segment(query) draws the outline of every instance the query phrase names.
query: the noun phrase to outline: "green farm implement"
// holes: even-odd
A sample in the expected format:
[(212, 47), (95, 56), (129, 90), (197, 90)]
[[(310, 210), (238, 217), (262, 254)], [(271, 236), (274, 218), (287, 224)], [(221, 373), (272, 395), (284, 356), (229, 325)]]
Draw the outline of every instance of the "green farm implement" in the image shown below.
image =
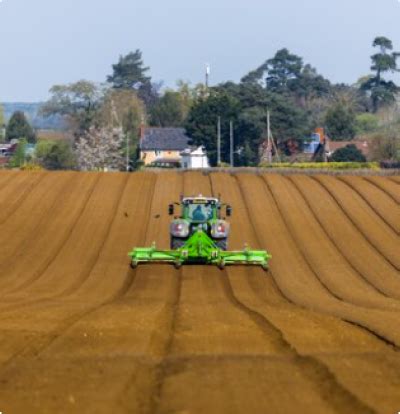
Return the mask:
[[(222, 205), (218, 198), (197, 197), (183, 198), (181, 202), (175, 204), (181, 206), (181, 216), (174, 219), (170, 226), (170, 250), (158, 250), (155, 243), (149, 248), (135, 248), (130, 254), (132, 268), (144, 263), (169, 263), (180, 269), (181, 265), (194, 264), (215, 265), (222, 269), (229, 265), (251, 265), (260, 266), (264, 269), (268, 270), (268, 262), (271, 257), (266, 251), (254, 251), (246, 246), (242, 251), (227, 251), (230, 224), (225, 219), (221, 218), (222, 207), (226, 207), (226, 215), (231, 217), (232, 209), (229, 205)], [(169, 208), (169, 214), (174, 216), (174, 203)]]

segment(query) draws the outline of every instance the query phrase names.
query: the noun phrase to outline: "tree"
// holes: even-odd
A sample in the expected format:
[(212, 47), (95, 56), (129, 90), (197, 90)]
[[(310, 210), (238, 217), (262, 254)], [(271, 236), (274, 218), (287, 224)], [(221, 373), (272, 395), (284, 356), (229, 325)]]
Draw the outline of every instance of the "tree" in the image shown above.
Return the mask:
[(375, 114), (368, 113), (363, 113), (356, 116), (356, 123), (355, 125), (357, 134), (367, 134), (376, 131), (379, 127), (379, 121)]
[(76, 153), (78, 165), (81, 170), (89, 171), (100, 170), (122, 170), (125, 165), (125, 161), (122, 150), (122, 146), (124, 145), (125, 137), (122, 127), (118, 128), (105, 127), (101, 128), (92, 127), (80, 137), (76, 144)]
[(291, 143), (297, 142), (297, 146), (301, 148), (303, 139), (310, 129), (309, 121), (305, 110), (297, 105), (286, 95), (273, 92), (267, 90), (260, 85), (243, 83), (236, 87), (231, 84), (226, 85), (231, 94), (240, 102), (242, 109), (242, 119), (248, 118), (241, 131), (241, 135), (247, 136), (254, 151), (258, 152), (258, 147), (262, 140), (266, 139), (267, 121), (267, 110), (271, 115), (271, 129), (276, 140), (280, 148), (289, 154)]
[(25, 157), (25, 151), (27, 143), (28, 143), (26, 138), (21, 138), (23, 139), (20, 139), (15, 151), (10, 161), (10, 166), (13, 168), (18, 168), (22, 167), (26, 160)]
[(398, 52), (391, 52), (393, 49), (392, 41), (385, 37), (376, 37), (373, 43), (373, 47), (377, 47), (381, 50), (377, 53), (371, 56), (372, 63), (371, 70), (375, 72), (375, 74), (367, 79), (361, 86), (362, 90), (370, 93), (373, 111), (376, 113), (380, 107), (395, 102), (396, 93), (398, 92), (398, 86), (392, 81), (388, 81), (383, 78), (383, 74), (397, 72), (397, 60), (400, 55)]
[(104, 89), (92, 82), (84, 80), (65, 85), (55, 85), (50, 90), (51, 96), (50, 100), (45, 103), (41, 109), (42, 116), (61, 115), (66, 119), (70, 128), (74, 130), (77, 134), (87, 131), (93, 124), (98, 110), (104, 96)]
[(113, 73), (107, 77), (107, 82), (111, 83), (114, 89), (136, 90), (139, 96), (145, 103), (148, 108), (152, 107), (158, 99), (158, 92), (160, 85), (152, 84), (151, 77), (147, 75), (149, 68), (145, 66), (142, 57), (142, 53), (138, 48), (135, 52), (131, 52), (124, 56), (120, 56), (118, 63), (112, 65)]
[(311, 65), (307, 64), (302, 69), (300, 73), (288, 83), (288, 89), (298, 103), (304, 108), (310, 109), (313, 100), (328, 97), (332, 92), (332, 87), (331, 83), (317, 72)]
[[(186, 131), (191, 140), (192, 144), (200, 146), (201, 145), (205, 146), (212, 165), (217, 165), (217, 129), (218, 117), (221, 117), (222, 128), (221, 147), (222, 162), (229, 162), (230, 145), (229, 134), (229, 125), (230, 121), (234, 121), (236, 126), (240, 108), (239, 101), (227, 93), (211, 90), (207, 98), (200, 98), (194, 104), (189, 114), (185, 125)], [(237, 140), (234, 146), (238, 147)]]
[(340, 141), (353, 139), (356, 133), (356, 117), (354, 112), (351, 108), (343, 106), (341, 103), (336, 103), (329, 109), (326, 115), (325, 120), (325, 124), (328, 130), (328, 132), (332, 140)]
[(258, 68), (242, 78), (242, 82), (247, 83), (257, 83), (265, 81), (268, 89), (275, 92), (282, 92), (287, 90), (290, 81), (299, 78), (303, 67), (303, 60), (298, 56), (290, 53), (288, 49), (285, 48), (278, 51), (273, 58), (269, 59)]
[(36, 158), (43, 167), (48, 170), (67, 170), (75, 168), (75, 158), (70, 143), (66, 141), (40, 140), (37, 145), (35, 151)]
[[(127, 139), (129, 144), (130, 160), (131, 167), (134, 168), (138, 160), (139, 132), (140, 127), (146, 117), (146, 113), (144, 103), (138, 98), (137, 93), (133, 90), (115, 90), (111, 89), (107, 93), (98, 114), (97, 124), (104, 128), (117, 128), (122, 127), (125, 138), (125, 144)], [(124, 145), (123, 154), (126, 158), (126, 145)]]
[(218, 116), (221, 116), (222, 126), (222, 161), (229, 162), (229, 120), (234, 121), (235, 165), (252, 165), (258, 162), (260, 144), (266, 139), (267, 123), (267, 113), (269, 109), (271, 116), (271, 128), (280, 148), (288, 154), (291, 150), (291, 144), (295, 143), (300, 149), (304, 137), (310, 129), (306, 113), (291, 100), (284, 96), (267, 90), (257, 83), (242, 83), (238, 85), (232, 82), (228, 82), (210, 90), (208, 97), (197, 99), (189, 113), (188, 119), (185, 125), (188, 134), (195, 145), (204, 145), (208, 151), (212, 164), (216, 165), (217, 155), (216, 149), (217, 137), (217, 128)]
[(113, 70), (113, 74), (107, 77), (107, 81), (112, 84), (113, 88), (118, 89), (139, 89), (144, 84), (151, 82), (151, 78), (145, 74), (149, 71), (149, 67), (145, 67), (142, 58), (142, 53), (138, 48), (135, 52), (131, 52), (124, 56), (120, 56), (119, 61), (117, 64), (112, 65)]
[(5, 137), (4, 134), (4, 130), (6, 125), (5, 124), (4, 110), (2, 105), (0, 103), (0, 142), (4, 142), (3, 141)]
[(13, 139), (19, 139), (24, 138), (30, 143), (36, 143), (36, 135), (32, 127), (29, 123), (25, 116), (25, 114), (21, 111), (16, 111), (12, 116), (9, 121), (6, 131), (6, 139), (9, 141)]
[(394, 160), (400, 161), (400, 134), (397, 127), (392, 127), (376, 133), (372, 136), (370, 144), (370, 155), (371, 159), (375, 161)]
[(332, 161), (337, 162), (366, 162), (366, 158), (365, 157), (359, 149), (353, 144), (348, 144), (350, 145), (346, 145), (346, 147), (336, 150), (331, 158)]
[(154, 106), (151, 110), (151, 121), (150, 121), (153, 126), (164, 127), (177, 127), (182, 126), (186, 116), (186, 111), (185, 104), (180, 93), (172, 91), (166, 91), (165, 93)]

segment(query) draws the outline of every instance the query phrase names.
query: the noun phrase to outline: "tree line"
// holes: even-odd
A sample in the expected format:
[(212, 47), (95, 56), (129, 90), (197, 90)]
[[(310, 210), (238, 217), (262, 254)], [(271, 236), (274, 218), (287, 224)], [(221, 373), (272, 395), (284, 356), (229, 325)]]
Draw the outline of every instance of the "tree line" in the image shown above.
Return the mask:
[[(397, 104), (399, 88), (389, 75), (399, 71), (397, 62), (400, 54), (394, 50), (392, 41), (382, 36), (374, 39), (372, 46), (376, 52), (371, 57), (371, 74), (363, 77), (354, 85), (333, 84), (308, 63), (285, 48), (242, 77), (239, 82), (226, 82), (210, 87), (203, 84), (192, 86), (187, 82), (179, 81), (176, 87), (165, 89), (151, 78), (149, 67), (145, 65), (141, 51), (137, 50), (119, 58), (103, 85), (85, 80), (66, 85), (54, 85), (50, 91), (51, 97), (41, 109), (42, 114), (46, 116), (61, 115), (66, 121), (73, 138), (69, 149), (78, 168), (83, 169), (109, 168), (124, 169), (127, 154), (132, 169), (140, 166), (138, 155), (139, 128), (141, 124), (160, 127), (184, 127), (193, 145), (205, 145), (212, 165), (217, 163), (217, 121), (221, 120), (221, 145), (223, 162), (229, 162), (229, 125), (233, 121), (235, 140), (235, 165), (257, 165), (260, 161), (260, 147), (267, 137), (267, 114), (270, 113), (271, 127), (279, 149), (284, 157), (302, 151), (305, 140), (316, 127), (324, 127), (332, 140), (352, 140), (356, 135), (369, 134), (381, 158), (399, 158), (398, 137), (397, 132), (400, 120)], [(29, 129), (15, 132), (15, 124), (21, 125), (20, 114), (16, 114), (7, 125), (6, 140), (18, 135), (32, 142), (36, 139)], [(68, 149), (52, 147), (53, 153)]]

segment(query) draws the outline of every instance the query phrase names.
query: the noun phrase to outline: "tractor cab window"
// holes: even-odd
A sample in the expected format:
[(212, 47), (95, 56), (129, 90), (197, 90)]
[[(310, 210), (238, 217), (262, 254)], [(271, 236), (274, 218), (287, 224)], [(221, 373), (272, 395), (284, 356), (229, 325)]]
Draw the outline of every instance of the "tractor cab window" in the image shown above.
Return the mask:
[(213, 218), (213, 212), (212, 205), (210, 204), (189, 204), (188, 209), (188, 218), (196, 222), (201, 222), (209, 220)]

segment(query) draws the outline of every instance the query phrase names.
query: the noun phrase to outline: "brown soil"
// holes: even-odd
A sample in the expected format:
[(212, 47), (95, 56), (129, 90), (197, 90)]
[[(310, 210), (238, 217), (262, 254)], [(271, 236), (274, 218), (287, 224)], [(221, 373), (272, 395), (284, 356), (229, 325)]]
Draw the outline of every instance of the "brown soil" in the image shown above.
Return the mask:
[[(121, 174), (0, 172), (0, 409), (4, 414), (47, 413), (283, 413), (394, 413), (400, 411), (400, 187), (395, 178), (367, 177), (292, 176), (213, 173), (151, 173)], [(181, 194), (219, 195), (234, 208), (230, 249), (241, 249), (245, 243), (272, 252), (271, 270), (267, 273), (258, 268), (230, 267), (223, 271), (213, 267), (193, 266), (177, 270), (169, 266), (144, 266), (131, 271), (127, 252), (134, 246), (148, 246), (155, 240), (160, 248), (168, 248), (168, 203), (178, 200)]]

